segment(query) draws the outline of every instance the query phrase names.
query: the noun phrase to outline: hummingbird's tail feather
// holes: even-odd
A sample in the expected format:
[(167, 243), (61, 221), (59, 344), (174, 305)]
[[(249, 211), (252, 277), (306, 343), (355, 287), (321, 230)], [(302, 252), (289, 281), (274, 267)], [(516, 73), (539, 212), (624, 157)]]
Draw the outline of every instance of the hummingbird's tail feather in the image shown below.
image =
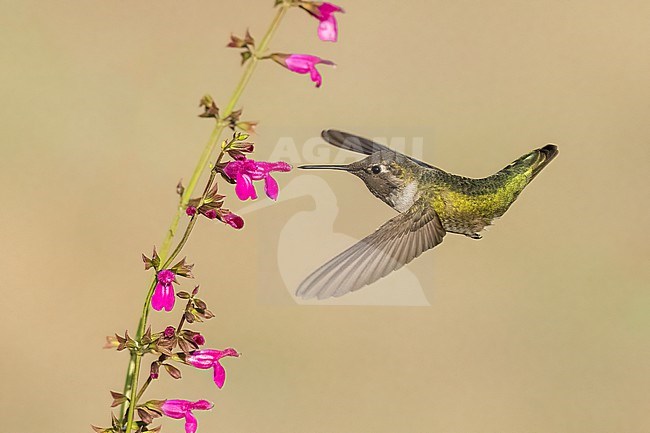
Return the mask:
[(523, 186), (527, 184), (545, 167), (557, 156), (559, 152), (557, 146), (552, 144), (548, 144), (543, 147), (534, 150), (522, 156), (492, 176), (485, 179), (487, 180), (500, 179), (506, 183), (513, 179), (524, 175), (525, 181)]
[(532, 171), (531, 180), (559, 154), (558, 146), (552, 144), (548, 144), (543, 147), (535, 150), (534, 153), (537, 153), (537, 160), (533, 163), (532, 167)]

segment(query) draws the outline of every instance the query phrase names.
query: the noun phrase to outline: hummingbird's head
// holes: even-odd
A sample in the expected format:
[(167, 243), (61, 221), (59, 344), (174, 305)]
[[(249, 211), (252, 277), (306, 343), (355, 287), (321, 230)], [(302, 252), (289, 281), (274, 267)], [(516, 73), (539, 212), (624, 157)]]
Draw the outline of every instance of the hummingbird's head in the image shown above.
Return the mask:
[(374, 195), (390, 205), (391, 197), (398, 193), (407, 184), (413, 179), (413, 171), (411, 166), (415, 164), (402, 154), (392, 151), (381, 150), (370, 155), (362, 160), (346, 165), (309, 165), (298, 167), (304, 169), (333, 169), (346, 171), (360, 178)]

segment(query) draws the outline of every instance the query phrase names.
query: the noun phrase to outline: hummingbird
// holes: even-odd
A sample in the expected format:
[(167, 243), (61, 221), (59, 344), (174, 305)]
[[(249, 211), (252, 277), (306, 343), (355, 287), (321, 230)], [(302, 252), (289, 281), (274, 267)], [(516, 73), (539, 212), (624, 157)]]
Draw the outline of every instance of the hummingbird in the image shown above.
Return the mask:
[(520, 157), (493, 175), (483, 178), (470, 178), (452, 174), (365, 138), (337, 130), (324, 130), (321, 135), (326, 142), (336, 147), (369, 156), (356, 162), (345, 165), (303, 165), (298, 168), (312, 170), (324, 169), (345, 171), (360, 178), (372, 194), (399, 213), (371, 234), (327, 262), (310, 274), (297, 288), (295, 295), (304, 299), (338, 297), (362, 288), (391, 273), (442, 242), (446, 233), (461, 234), (473, 239), (481, 239), (481, 231), (505, 213), (521, 192), (558, 153), (557, 145), (548, 144)]

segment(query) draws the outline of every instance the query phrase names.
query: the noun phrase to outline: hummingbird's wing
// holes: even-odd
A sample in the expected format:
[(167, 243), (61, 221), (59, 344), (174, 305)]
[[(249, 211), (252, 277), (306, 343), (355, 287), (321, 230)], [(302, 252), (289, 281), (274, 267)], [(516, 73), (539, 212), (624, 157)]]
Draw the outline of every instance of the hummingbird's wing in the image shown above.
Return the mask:
[(426, 198), (420, 198), (406, 211), (386, 222), (373, 233), (338, 255), (312, 273), (301, 283), (296, 292), (297, 296), (307, 299), (316, 297), (320, 299), (338, 297), (372, 283), (408, 263), (423, 252), (441, 243), (446, 233), (437, 214)]
[[(321, 134), (322, 138), (330, 144), (343, 149), (367, 155), (371, 155), (379, 151), (397, 152), (386, 146), (356, 135), (336, 130), (331, 129), (329, 130), (323, 130)], [(406, 157), (421, 166), (429, 168), (436, 168), (432, 166), (409, 156), (403, 155)]]

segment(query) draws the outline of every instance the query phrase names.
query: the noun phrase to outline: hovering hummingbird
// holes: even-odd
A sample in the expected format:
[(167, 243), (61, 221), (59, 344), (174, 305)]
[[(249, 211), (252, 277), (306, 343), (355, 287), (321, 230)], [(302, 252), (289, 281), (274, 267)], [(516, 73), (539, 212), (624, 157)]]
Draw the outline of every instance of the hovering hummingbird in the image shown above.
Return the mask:
[(491, 176), (479, 179), (468, 178), (452, 174), (365, 138), (336, 130), (324, 130), (321, 135), (325, 141), (337, 147), (370, 156), (348, 165), (303, 165), (300, 169), (330, 169), (346, 171), (360, 178), (372, 194), (400, 213), (381, 226), (374, 232), (318, 268), (299, 285), (295, 295), (306, 299), (338, 297), (372, 283), (407, 264), (425, 251), (441, 243), (447, 232), (465, 235), (473, 239), (481, 239), (480, 232), (497, 218), (503, 215), (525, 187), (558, 153), (557, 146), (550, 144), (526, 154)]

